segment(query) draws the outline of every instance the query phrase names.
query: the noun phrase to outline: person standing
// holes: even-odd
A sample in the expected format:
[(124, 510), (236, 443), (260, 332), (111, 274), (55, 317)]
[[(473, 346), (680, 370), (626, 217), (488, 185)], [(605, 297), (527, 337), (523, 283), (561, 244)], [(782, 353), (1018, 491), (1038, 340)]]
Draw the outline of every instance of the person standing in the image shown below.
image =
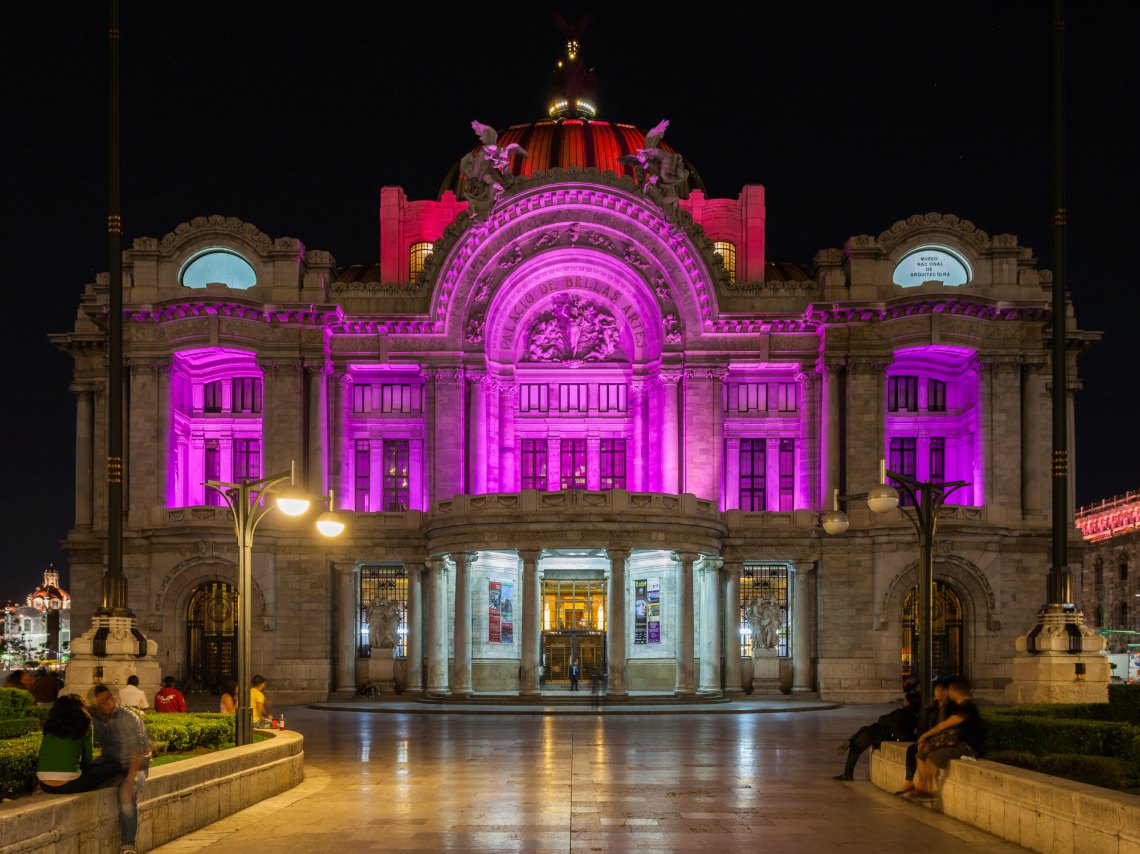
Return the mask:
[(569, 670), (570, 686), (570, 691), (576, 691), (579, 689), (580, 673), (580, 664), (575, 660), (570, 666)]
[(165, 686), (155, 694), (154, 708), (156, 712), (171, 713), (184, 713), (188, 711), (184, 696), (176, 686), (176, 679), (172, 676), (166, 676), (163, 681)]
[[(92, 766), (110, 765), (125, 775), (118, 789), (120, 836), (120, 854), (137, 854), (136, 841), (138, 821), (138, 799), (146, 780), (151, 753), (149, 740), (141, 716), (133, 710), (120, 706), (111, 690), (103, 684), (97, 684), (93, 690), (95, 704), (94, 733), (102, 748), (102, 756)], [(97, 773), (104, 773), (107, 768), (98, 768)]]
[(149, 703), (146, 694), (139, 687), (139, 677), (133, 674), (128, 677), (127, 685), (122, 688), (119, 693), (119, 702), (122, 706), (144, 710), (149, 708)]

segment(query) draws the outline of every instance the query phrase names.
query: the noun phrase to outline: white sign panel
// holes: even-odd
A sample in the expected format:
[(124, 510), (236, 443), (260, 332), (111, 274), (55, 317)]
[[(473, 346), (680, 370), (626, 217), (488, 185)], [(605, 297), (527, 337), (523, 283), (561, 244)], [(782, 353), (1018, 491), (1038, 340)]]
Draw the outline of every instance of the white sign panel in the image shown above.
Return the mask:
[(935, 281), (948, 286), (958, 286), (967, 284), (970, 279), (970, 272), (964, 260), (942, 247), (927, 246), (916, 249), (907, 254), (894, 269), (893, 283), (905, 287), (919, 286), (926, 282)]

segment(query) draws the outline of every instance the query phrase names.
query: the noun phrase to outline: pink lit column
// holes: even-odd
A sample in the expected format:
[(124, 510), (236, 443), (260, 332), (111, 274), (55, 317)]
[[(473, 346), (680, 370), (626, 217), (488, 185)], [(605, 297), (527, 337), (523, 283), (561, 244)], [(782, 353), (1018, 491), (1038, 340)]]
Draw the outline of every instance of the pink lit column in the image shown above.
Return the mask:
[(627, 682), (627, 577), (626, 568), (631, 551), (627, 549), (607, 549), (610, 562), (609, 585), (607, 597), (607, 621), (608, 667), (609, 679), (607, 692), (609, 696), (624, 696), (628, 695)]
[(336, 372), (333, 382), (333, 401), (330, 421), (331, 425), (329, 472), (329, 486), (335, 490), (337, 509), (352, 508), (352, 497), (346, 489), (348, 482), (348, 474), (346, 470), (345, 451), (348, 427), (347, 420), (347, 402), (351, 381), (348, 375), (342, 370)]
[(521, 671), (520, 695), (537, 695), (541, 693), (539, 686), (538, 674), (541, 625), (541, 596), (537, 565), (541, 554), (540, 549), (519, 549), (518, 554), (523, 564)]
[(515, 492), (520, 487), (516, 464), (515, 433), (515, 404), (517, 389), (514, 383), (500, 383), (499, 398), (499, 478), (497, 492)]
[(467, 697), (473, 693), (471, 668), (472, 660), (472, 619), (470, 573), (476, 556), (475, 552), (462, 552), (452, 556), (456, 564), (454, 611), (454, 653), (452, 683), (452, 694)]
[(700, 668), (698, 684), (698, 692), (703, 695), (718, 697), (721, 693), (721, 645), (722, 639), (720, 623), (721, 612), (720, 597), (720, 570), (724, 562), (720, 557), (704, 556), (700, 562), (701, 600), (700, 643)]
[(724, 682), (726, 695), (739, 695), (743, 693), (740, 647), (740, 583), (742, 563), (734, 561), (725, 563), (722, 571), (724, 582), (723, 617), (722, 621), (724, 656)]
[(975, 441), (981, 445), (975, 449), (977, 480), (981, 482), (985, 506), (996, 506), (1001, 489), (995, 481), (994, 439), (993, 362), (987, 358), (984, 362), (980, 356), (975, 368), (978, 385), (978, 421), (980, 429), (975, 432)]
[(426, 638), (428, 666), (426, 691), (433, 695), (446, 695), (450, 693), (448, 675), (447, 594), (448, 572), (445, 560), (440, 557), (425, 560), (427, 588), (427, 600), (428, 612), (426, 624)]
[(597, 491), (600, 487), (600, 438), (596, 436), (590, 436), (586, 438), (587, 448), (587, 489)]
[(677, 643), (676, 674), (676, 685), (675, 694), (683, 696), (694, 695), (695, 624), (694, 613), (694, 562), (700, 558), (699, 554), (686, 553), (674, 553), (674, 558), (679, 564), (678, 600), (677, 605), (679, 635)]
[(315, 494), (326, 494), (329, 485), (328, 476), (328, 462), (329, 434), (328, 425), (328, 398), (327, 391), (330, 373), (322, 362), (307, 363), (306, 370), (309, 393), (309, 420), (308, 489)]
[(433, 420), (428, 426), (428, 433), (435, 446), (430, 450), (433, 461), (433, 479), (432, 483), (433, 501), (446, 500), (465, 491), (465, 456), (467, 425), (463, 373), (458, 369), (441, 369), (432, 372), (434, 389)]
[(406, 628), (406, 671), (405, 676), (406, 684), (405, 693), (418, 694), (423, 692), (424, 627), (423, 612), (422, 579), (425, 569), (423, 564), (406, 563), (405, 567), (408, 575), (408, 594)]
[(679, 388), (683, 372), (676, 370), (663, 370), (660, 373), (661, 419), (655, 430), (659, 430), (660, 472), (660, 492), (676, 494), (680, 492), (680, 469), (679, 446), (680, 437), (679, 412)]
[(798, 379), (801, 398), (800, 413), (800, 439), (795, 450), (795, 508), (805, 508), (818, 509), (822, 506), (820, 493), (820, 435), (817, 426), (819, 422), (819, 403), (821, 386), (819, 374), (809, 369), (799, 374)]
[(467, 457), (468, 467), (465, 491), (469, 494), (483, 494), (487, 492), (487, 419), (485, 393), (485, 382), (486, 378), (482, 372), (468, 372), (466, 376), (468, 391), (468, 452)]
[(737, 436), (725, 440), (725, 493), (723, 507), (725, 509), (740, 509), (739, 478), (740, 448), (740, 440)]
[(808, 693), (814, 690), (811, 668), (811, 632), (812, 614), (814, 610), (814, 562), (796, 562), (793, 567), (793, 621), (792, 652), (793, 680), (792, 693)]
[(823, 509), (830, 510), (834, 490), (839, 489), (840, 475), (840, 450), (839, 446), (840, 424), (839, 362), (820, 363), (818, 369), (823, 377), (822, 404), (818, 428), (813, 428), (813, 433), (817, 429), (822, 436), (821, 463), (821, 478)]
[(630, 396), (629, 405), (632, 438), (629, 458), (631, 466), (631, 478), (629, 487), (631, 491), (651, 491), (647, 482), (646, 447), (646, 427), (647, 381), (642, 379), (635, 379), (630, 383), (629, 392)]
[(93, 521), (93, 483), (94, 461), (92, 389), (87, 385), (73, 385), (72, 390), (76, 396), (76, 504), (75, 508), (76, 526), (91, 528)]

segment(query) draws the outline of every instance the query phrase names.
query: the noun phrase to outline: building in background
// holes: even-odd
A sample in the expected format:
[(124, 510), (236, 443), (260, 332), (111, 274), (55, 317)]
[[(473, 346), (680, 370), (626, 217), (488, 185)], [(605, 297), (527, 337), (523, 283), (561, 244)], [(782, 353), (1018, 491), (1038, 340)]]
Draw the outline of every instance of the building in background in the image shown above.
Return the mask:
[[(1081, 508), (1076, 512), (1076, 522), (1087, 546), (1083, 559), (1081, 592), (1081, 603), (1087, 623), (1106, 633), (1109, 652), (1116, 655), (1130, 653), (1129, 644), (1140, 644), (1140, 586), (1136, 577), (1140, 567), (1140, 493), (1134, 492), (1107, 501)], [(1119, 672), (1114, 672), (1114, 676), (1124, 676)]]
[(43, 584), (28, 595), (23, 605), (9, 604), (4, 610), (4, 640), (2, 657), (6, 668), (22, 667), (28, 661), (53, 661), (60, 665), (66, 663), (70, 648), (71, 596), (59, 586), (59, 573), (52, 566), (44, 571)]
[[(817, 522), (836, 494), (862, 493), (877, 482), (879, 460), (918, 479), (966, 480), (939, 521), (934, 672), (970, 674), (981, 695), (1001, 696), (1017, 636), (1035, 621), (1049, 558), (1049, 275), (1011, 233), (990, 234), (956, 215), (916, 214), (796, 265), (766, 256), (764, 187), (747, 184), (735, 198), (710, 198), (697, 171), (654, 132), (595, 116), (586, 73), (572, 43), (545, 118), (489, 134), (446, 175), (437, 199), (409, 200), (398, 186), (381, 189), (377, 261), (340, 267), (329, 253), (221, 215), (191, 220), (162, 237), (136, 237), (124, 260), (125, 349), (129, 404), (124, 567), (142, 628), (158, 642), (163, 672), (198, 676), (215, 687), (231, 673), (236, 652), (235, 543), (229, 515), (203, 481), (262, 477), (297, 465), (310, 492), (334, 495), (351, 524), (336, 543), (317, 542), (300, 523), (270, 515), (259, 531), (254, 557), (253, 670), (270, 675), (280, 702), (302, 702), (356, 690), (377, 655), (395, 658), (397, 681), (410, 693), (533, 692), (568, 678), (569, 662), (609, 668), (609, 689), (715, 695), (752, 690), (813, 692), (842, 701), (885, 701), (914, 664), (918, 548), (904, 507), (879, 517), (853, 502), (848, 534), (827, 539)], [(84, 622), (98, 604), (104, 547), (104, 495), (95, 464), (104, 454), (107, 277), (87, 286), (73, 329), (54, 338), (74, 358), (77, 425), (76, 523), (67, 540), (73, 587)], [(1081, 348), (1094, 339), (1069, 317), (1071, 377)], [(387, 613), (386, 640), (370, 639), (366, 615)], [(685, 155), (716, 156), (715, 130)], [(457, 146), (470, 140), (459, 116)]]

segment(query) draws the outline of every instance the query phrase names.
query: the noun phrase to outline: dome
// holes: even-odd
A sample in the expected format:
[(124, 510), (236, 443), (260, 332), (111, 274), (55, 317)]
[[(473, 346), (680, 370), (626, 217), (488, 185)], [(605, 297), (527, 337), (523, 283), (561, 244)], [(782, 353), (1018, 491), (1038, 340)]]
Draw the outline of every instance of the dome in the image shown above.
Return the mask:
[[(646, 131), (629, 124), (579, 119), (565, 119), (560, 121), (552, 120), (514, 125), (499, 134), (498, 144), (502, 146), (516, 143), (529, 153), (527, 158), (512, 156), (509, 169), (513, 175), (523, 177), (557, 168), (585, 169), (591, 167), (633, 177), (633, 166), (620, 162), (619, 158), (645, 146)], [(447, 174), (440, 188), (439, 196), (450, 189), (461, 200), (466, 179), (460, 174), (458, 161)], [(695, 189), (707, 193), (705, 184), (693, 164), (685, 160), (691, 175), (683, 187), (682, 196)], [(658, 146), (671, 153), (676, 152), (666, 141)], [(482, 146), (474, 145), (471, 152), (478, 152)]]

